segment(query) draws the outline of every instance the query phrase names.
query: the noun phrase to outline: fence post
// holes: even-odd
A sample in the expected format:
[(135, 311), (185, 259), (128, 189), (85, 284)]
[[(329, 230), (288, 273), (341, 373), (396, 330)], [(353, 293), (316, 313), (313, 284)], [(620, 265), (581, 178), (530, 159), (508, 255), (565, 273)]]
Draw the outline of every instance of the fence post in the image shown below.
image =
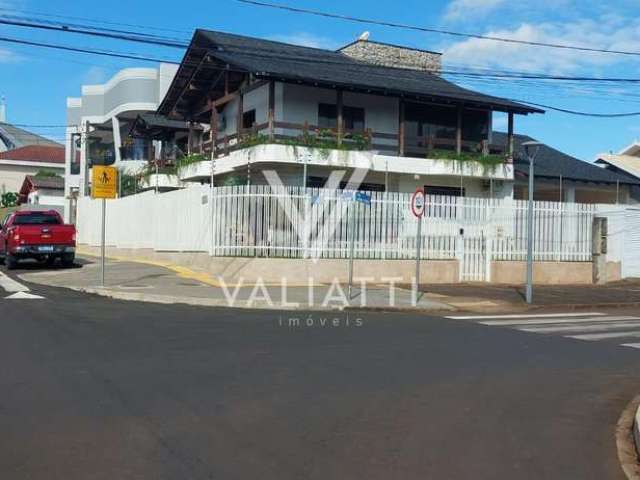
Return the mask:
[(491, 282), (491, 267), (493, 256), (493, 236), (490, 228), (489, 234), (485, 236), (485, 282)]

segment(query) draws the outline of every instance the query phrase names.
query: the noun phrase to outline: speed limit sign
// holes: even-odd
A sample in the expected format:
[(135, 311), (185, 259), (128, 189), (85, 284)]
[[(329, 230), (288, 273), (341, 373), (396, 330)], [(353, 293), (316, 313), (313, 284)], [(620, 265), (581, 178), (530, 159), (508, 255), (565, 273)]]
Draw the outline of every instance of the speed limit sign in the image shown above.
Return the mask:
[(412, 213), (418, 218), (420, 218), (424, 215), (425, 205), (425, 194), (423, 188), (418, 187), (412, 196), (411, 199), (410, 205)]

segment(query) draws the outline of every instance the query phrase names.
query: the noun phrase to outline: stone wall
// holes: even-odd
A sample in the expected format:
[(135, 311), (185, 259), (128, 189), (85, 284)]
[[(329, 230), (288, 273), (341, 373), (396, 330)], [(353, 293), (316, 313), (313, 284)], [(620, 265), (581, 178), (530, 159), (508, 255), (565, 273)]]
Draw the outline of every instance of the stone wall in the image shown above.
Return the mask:
[(439, 73), (441, 69), (441, 53), (431, 52), (364, 40), (359, 40), (340, 49), (341, 52), (355, 59), (377, 65), (408, 69), (429, 71)]

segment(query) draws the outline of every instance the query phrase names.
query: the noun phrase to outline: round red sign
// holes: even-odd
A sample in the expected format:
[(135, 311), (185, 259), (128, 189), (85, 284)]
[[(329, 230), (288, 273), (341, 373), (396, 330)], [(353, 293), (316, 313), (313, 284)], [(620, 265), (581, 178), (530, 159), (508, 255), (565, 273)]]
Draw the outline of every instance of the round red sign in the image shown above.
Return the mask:
[(418, 187), (412, 196), (411, 199), (410, 205), (412, 213), (418, 218), (424, 216), (425, 204), (425, 194), (423, 189)]

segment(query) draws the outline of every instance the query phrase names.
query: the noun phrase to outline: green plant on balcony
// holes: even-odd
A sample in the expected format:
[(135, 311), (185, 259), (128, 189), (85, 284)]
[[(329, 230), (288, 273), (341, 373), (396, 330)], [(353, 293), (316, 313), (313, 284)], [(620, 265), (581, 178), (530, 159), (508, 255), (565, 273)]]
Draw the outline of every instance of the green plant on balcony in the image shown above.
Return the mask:
[(295, 149), (298, 147), (305, 147), (318, 152), (318, 155), (325, 160), (330, 156), (331, 150), (354, 151), (362, 151), (371, 149), (371, 137), (368, 132), (356, 133), (348, 133), (344, 135), (341, 142), (339, 142), (337, 132), (331, 129), (318, 129), (314, 131), (304, 130), (301, 134), (296, 137), (273, 139), (266, 135), (254, 133), (241, 137), (239, 144), (245, 148), (259, 145), (272, 144), (289, 146)]
[(433, 149), (427, 153), (427, 158), (439, 160), (450, 160), (458, 162), (461, 165), (468, 162), (476, 162), (481, 165), (481, 166), (485, 172), (492, 172), (499, 166), (505, 163), (506, 158), (504, 155), (492, 154), (484, 154), (481, 152), (462, 152), (459, 154), (453, 150), (437, 149)]

